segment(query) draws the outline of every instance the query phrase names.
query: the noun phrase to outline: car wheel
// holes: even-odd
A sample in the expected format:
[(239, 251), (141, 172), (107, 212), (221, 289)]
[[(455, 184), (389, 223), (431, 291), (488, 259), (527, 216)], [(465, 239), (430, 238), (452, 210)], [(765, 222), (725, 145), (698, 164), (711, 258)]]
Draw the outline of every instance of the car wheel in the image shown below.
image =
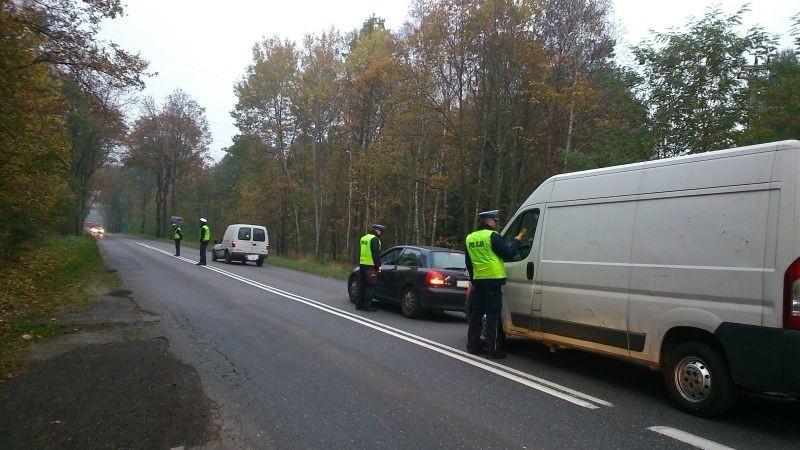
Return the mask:
[(664, 374), (667, 391), (672, 399), (685, 411), (701, 417), (712, 417), (723, 413), (733, 405), (736, 393), (726, 360), (719, 351), (710, 345), (700, 342), (687, 342), (677, 346), (665, 355), (665, 363)]
[(401, 297), (401, 308), (403, 316), (410, 318), (417, 318), (421, 316), (422, 310), (419, 299), (414, 289), (410, 287), (403, 290)]
[(224, 254), (224, 259), (227, 264), (230, 264), (232, 260), (231, 261), (231, 256), (229, 252), (226, 250)]
[(214, 262), (216, 262), (218, 259), (215, 251), (213, 249), (212, 251), (211, 260)]
[(263, 265), (264, 259), (261, 258), (256, 261), (257, 268), (258, 267), (262, 267)]
[(360, 298), (361, 292), (360, 279), (359, 281), (358, 277), (352, 276), (348, 282), (348, 291), (349, 299), (351, 303), (356, 304)]

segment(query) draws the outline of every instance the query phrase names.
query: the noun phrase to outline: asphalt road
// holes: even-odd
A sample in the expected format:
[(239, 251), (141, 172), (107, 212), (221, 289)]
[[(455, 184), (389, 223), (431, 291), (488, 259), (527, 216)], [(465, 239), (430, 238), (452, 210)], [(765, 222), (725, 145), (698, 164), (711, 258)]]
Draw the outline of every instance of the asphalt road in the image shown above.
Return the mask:
[(493, 362), (465, 353), (466, 322), (462, 313), (414, 320), (405, 319), (396, 307), (382, 305), (377, 312), (357, 312), (347, 299), (346, 283), (266, 265), (211, 262), (206, 267), (196, 266), (197, 249), (183, 248), (183, 258), (174, 258), (172, 244), (108, 235), (100, 242), (108, 268), (116, 270), (141, 307), (160, 316), (173, 353), (197, 369), (208, 396), (219, 405), (226, 422), (252, 448), (689, 448), (800, 448), (800, 402), (759, 395), (743, 395), (732, 412), (714, 420), (700, 419), (677, 411), (667, 399), (660, 374), (633, 364), (576, 351), (551, 353), (540, 344), (509, 338), (506, 361)]

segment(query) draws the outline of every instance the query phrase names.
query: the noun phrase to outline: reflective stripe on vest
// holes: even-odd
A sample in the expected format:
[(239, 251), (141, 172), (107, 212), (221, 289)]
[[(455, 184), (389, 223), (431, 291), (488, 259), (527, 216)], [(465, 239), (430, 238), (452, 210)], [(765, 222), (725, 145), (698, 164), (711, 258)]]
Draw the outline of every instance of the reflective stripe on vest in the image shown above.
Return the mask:
[(173, 238), (175, 240), (179, 239), (181, 238), (180, 231), (181, 231), (180, 227), (176, 227), (174, 231)]
[(499, 279), (506, 278), (506, 274), (502, 259), (494, 252), (491, 246), (491, 237), (495, 232), (491, 230), (478, 230), (468, 235), (465, 241), (467, 250), (471, 260), (473, 268), (473, 279)]
[(209, 241), (210, 239), (210, 229), (207, 225), (203, 225), (201, 228), (201, 241)]
[[(360, 255), (359, 264), (373, 266), (374, 262), (372, 255), (371, 248), (371, 243), (372, 239), (376, 239), (378, 237), (376, 235), (369, 233), (360, 238)], [(381, 245), (379, 240), (379, 252)]]

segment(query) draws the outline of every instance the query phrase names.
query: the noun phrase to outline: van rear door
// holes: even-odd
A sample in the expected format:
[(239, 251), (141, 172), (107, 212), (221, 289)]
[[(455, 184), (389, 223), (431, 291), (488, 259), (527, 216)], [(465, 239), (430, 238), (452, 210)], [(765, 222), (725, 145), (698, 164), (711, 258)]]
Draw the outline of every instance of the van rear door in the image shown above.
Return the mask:
[(238, 231), (237, 238), (237, 246), (236, 244), (237, 253), (252, 253), (252, 236), (253, 232), (251, 227), (247, 226), (241, 226)]
[(252, 237), (252, 253), (267, 254), (267, 234), (265, 229), (260, 227), (254, 227)]

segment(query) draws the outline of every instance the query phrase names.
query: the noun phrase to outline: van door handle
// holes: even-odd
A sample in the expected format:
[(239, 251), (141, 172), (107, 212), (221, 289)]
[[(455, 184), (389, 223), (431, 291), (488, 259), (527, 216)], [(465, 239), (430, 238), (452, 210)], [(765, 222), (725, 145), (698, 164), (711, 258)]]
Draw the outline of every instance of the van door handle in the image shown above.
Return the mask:
[(527, 265), (527, 269), (526, 271), (527, 277), (529, 280), (533, 280), (534, 276), (534, 263), (532, 262), (528, 262)]

